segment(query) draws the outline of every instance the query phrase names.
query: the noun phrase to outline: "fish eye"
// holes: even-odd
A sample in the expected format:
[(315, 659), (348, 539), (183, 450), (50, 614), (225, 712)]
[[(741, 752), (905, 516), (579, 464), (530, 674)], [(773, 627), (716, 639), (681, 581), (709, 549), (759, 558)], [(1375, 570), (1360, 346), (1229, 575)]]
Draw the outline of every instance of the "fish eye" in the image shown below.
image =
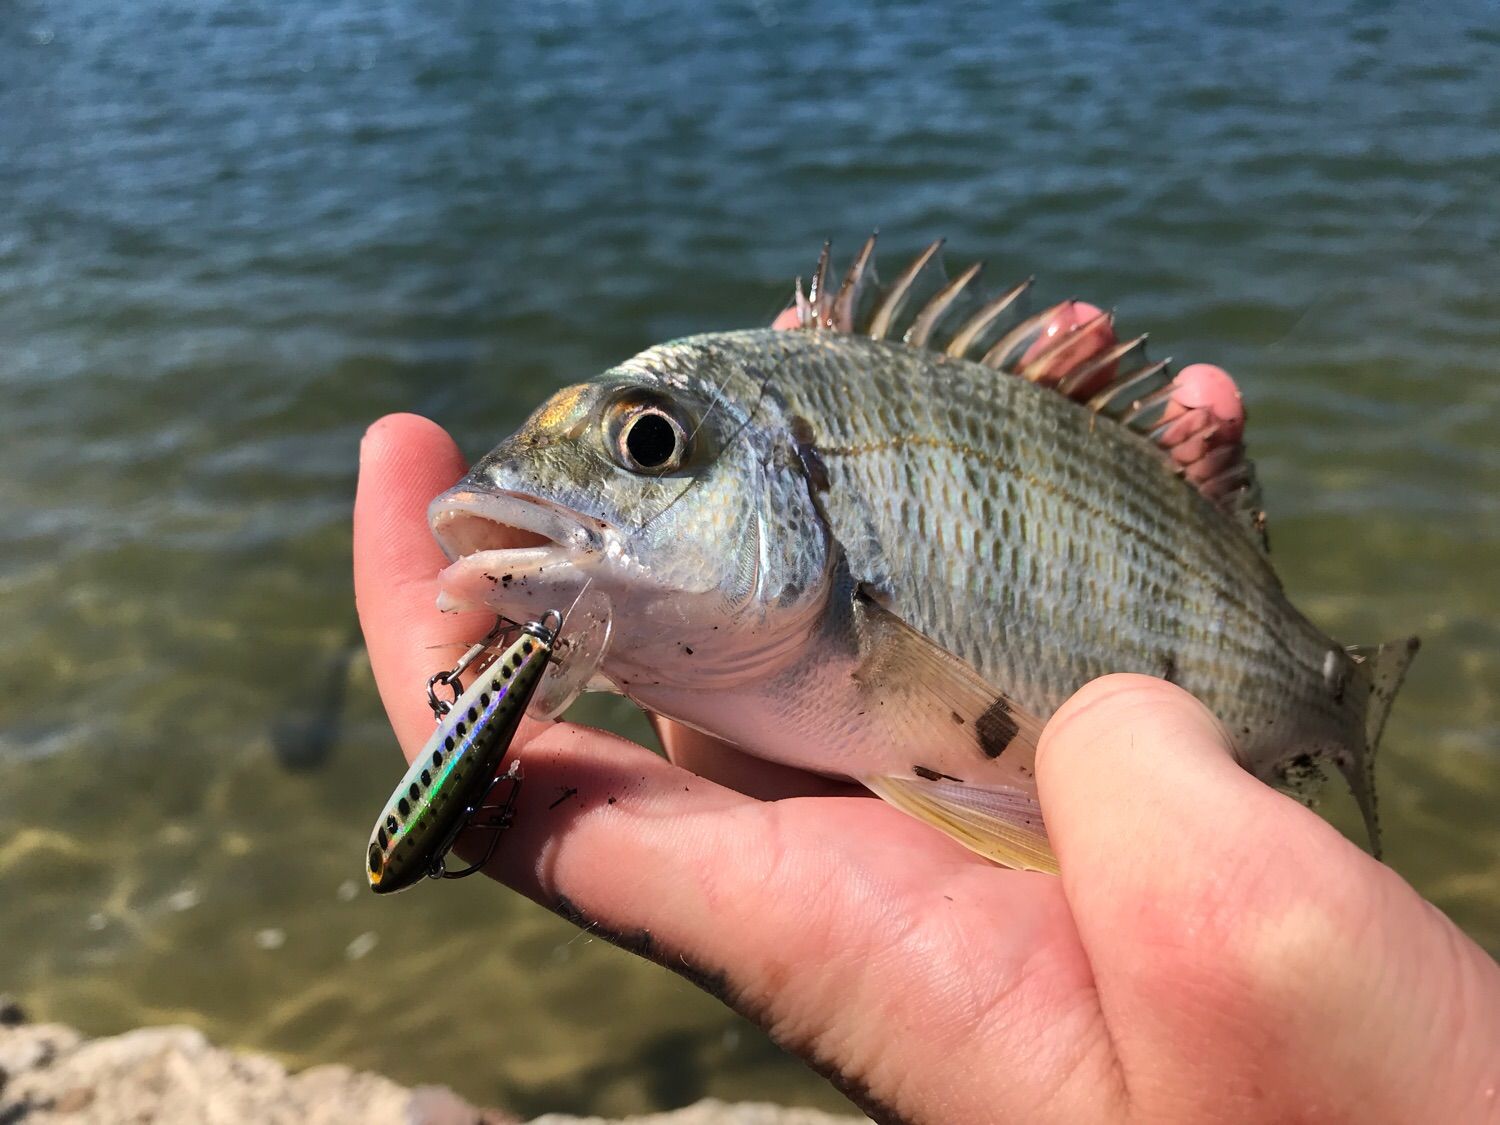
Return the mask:
[(688, 436), (683, 423), (666, 408), (655, 404), (623, 404), (618, 407), (614, 442), (616, 458), (621, 466), (633, 472), (671, 472), (681, 467), (688, 454)]

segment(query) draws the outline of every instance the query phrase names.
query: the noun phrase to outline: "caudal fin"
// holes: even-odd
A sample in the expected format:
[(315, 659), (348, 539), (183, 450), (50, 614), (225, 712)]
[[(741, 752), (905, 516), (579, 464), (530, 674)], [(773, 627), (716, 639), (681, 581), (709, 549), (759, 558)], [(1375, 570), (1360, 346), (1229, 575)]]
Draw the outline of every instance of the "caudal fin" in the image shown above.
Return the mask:
[(1351, 756), (1340, 756), (1336, 761), (1349, 785), (1361, 811), (1368, 833), (1372, 852), (1378, 859), (1382, 853), (1376, 808), (1374, 780), (1374, 757), (1394, 698), (1420, 645), (1419, 638), (1411, 637), (1374, 646), (1348, 646), (1345, 651), (1359, 667), (1357, 681), (1367, 686), (1368, 696), (1366, 707), (1363, 745)]

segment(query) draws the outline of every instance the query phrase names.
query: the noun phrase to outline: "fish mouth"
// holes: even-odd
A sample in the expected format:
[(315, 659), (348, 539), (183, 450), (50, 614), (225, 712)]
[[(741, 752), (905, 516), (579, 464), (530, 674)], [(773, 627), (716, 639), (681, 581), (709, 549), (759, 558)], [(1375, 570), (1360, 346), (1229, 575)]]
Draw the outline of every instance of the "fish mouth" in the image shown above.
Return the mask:
[(452, 611), (483, 608), (500, 609), (529, 601), (578, 576), (577, 562), (601, 547), (604, 525), (559, 504), (519, 493), (456, 488), (436, 498), (428, 510), (429, 527), (451, 564), (440, 573), (440, 607)]

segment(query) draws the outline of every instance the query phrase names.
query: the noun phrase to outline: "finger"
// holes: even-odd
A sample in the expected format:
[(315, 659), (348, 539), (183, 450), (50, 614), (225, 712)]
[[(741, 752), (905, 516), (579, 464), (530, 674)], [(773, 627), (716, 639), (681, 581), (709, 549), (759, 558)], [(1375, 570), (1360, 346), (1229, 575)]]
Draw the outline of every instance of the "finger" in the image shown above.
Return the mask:
[(464, 649), (484, 635), (493, 623), (483, 615), (444, 615), (436, 612), (437, 575), (447, 561), (427, 528), (426, 509), (431, 500), (454, 483), (466, 469), (464, 458), (449, 436), (435, 423), (412, 414), (386, 416), (370, 426), (361, 444), (359, 478), (354, 509), (353, 552), (356, 603), (378, 689), (399, 741), (410, 757), (432, 730), (432, 716), (425, 699), (425, 685), (432, 673), (451, 666)]
[[(1044, 732), (1037, 760), (1038, 780), (1050, 836), (1060, 861), (1064, 891), (1095, 975), (1103, 1009), (1128, 1077), (1139, 1090), (1185, 1072), (1199, 1075), (1202, 1089), (1224, 1090), (1256, 1080), (1239, 1063), (1267, 1045), (1246, 1040), (1247, 1028), (1272, 1028), (1291, 1035), (1303, 997), (1326, 995), (1336, 931), (1351, 918), (1366, 918), (1363, 898), (1384, 870), (1316, 816), (1251, 776), (1234, 761), (1229, 736), (1211, 712), (1189, 694), (1161, 680), (1134, 675), (1106, 677), (1087, 686), (1060, 708)], [(1288, 956), (1288, 940), (1302, 948)]]
[(1111, 908), (1151, 885), (1215, 882), (1244, 877), (1256, 857), (1240, 855), (1244, 839), (1263, 836), (1262, 826), (1318, 835), (1322, 822), (1297, 807), (1236, 765), (1227, 734), (1213, 714), (1184, 690), (1151, 676), (1108, 676), (1087, 686), (1061, 707), (1043, 733), (1037, 759), (1038, 781), (1051, 838), (1067, 877), (1070, 870), (1089, 895), (1080, 909)]
[(763, 801), (805, 796), (859, 796), (868, 793), (861, 787), (754, 757), (723, 741), (653, 713), (648, 713), (648, 717), (669, 759), (675, 764), (699, 776)]
[(1163, 417), (1168, 421), (1192, 410), (1204, 410), (1213, 420), (1219, 444), (1233, 444), (1242, 438), (1245, 422), (1245, 411), (1241, 395), (1232, 377), (1222, 368), (1208, 364), (1192, 364), (1182, 369), (1173, 380), (1171, 394)]

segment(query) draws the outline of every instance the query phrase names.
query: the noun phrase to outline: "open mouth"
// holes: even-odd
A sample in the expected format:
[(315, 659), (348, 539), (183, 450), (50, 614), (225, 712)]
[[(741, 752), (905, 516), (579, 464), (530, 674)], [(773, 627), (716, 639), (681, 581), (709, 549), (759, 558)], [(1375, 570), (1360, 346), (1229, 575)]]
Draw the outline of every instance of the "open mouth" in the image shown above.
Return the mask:
[(553, 556), (560, 551), (588, 551), (598, 546), (599, 532), (590, 528), (584, 517), (545, 500), (506, 492), (480, 492), (456, 488), (435, 499), (429, 510), (429, 525), (446, 555), (454, 561), (481, 554), (532, 555), (542, 551)]
[(472, 489), (461, 485), (438, 497), (429, 508), (429, 525), (450, 563), (440, 575), (439, 609), (456, 612), (485, 608), (507, 615), (540, 614), (577, 585), (581, 578), (577, 563), (601, 547), (603, 525), (555, 503), (517, 493)]

